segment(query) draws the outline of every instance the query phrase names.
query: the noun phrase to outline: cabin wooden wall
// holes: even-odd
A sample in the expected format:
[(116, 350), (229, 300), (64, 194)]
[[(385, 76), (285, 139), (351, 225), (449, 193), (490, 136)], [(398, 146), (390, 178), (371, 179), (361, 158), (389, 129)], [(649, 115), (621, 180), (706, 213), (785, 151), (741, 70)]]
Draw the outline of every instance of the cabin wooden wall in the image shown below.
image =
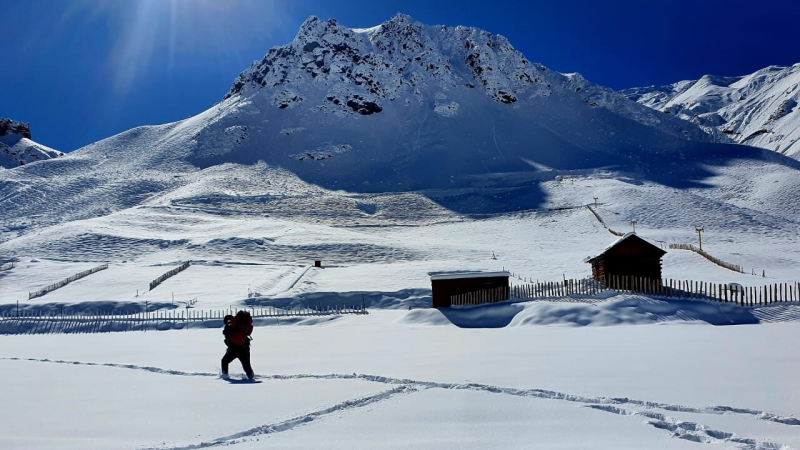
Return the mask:
[(509, 286), (508, 276), (499, 276), (497, 277), (461, 278), (438, 280), (432, 280), (432, 305), (434, 308), (451, 307), (450, 296), (457, 295), (505, 286)]

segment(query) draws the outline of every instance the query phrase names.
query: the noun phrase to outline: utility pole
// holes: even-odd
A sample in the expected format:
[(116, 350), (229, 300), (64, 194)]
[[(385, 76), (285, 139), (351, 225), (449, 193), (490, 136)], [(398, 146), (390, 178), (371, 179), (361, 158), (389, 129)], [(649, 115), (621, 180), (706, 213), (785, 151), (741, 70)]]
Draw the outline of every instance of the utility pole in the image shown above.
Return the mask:
[(704, 232), (704, 228), (702, 227), (695, 227), (698, 235), (699, 243), (699, 248), (702, 252), (702, 238), (701, 233)]
[(594, 199), (595, 204), (595, 208), (597, 208), (598, 197), (593, 197)]
[(632, 219), (631, 224), (633, 228), (633, 232), (635, 233), (635, 227), (638, 222), (637, 220), (633, 220)]

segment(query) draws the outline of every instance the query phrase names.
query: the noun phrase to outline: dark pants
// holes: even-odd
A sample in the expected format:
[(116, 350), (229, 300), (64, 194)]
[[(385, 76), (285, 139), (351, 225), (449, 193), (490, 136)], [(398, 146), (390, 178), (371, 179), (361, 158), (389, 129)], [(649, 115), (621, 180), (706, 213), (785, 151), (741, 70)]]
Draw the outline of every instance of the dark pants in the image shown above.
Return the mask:
[(228, 371), (229, 363), (238, 358), (241, 363), (243, 368), (249, 379), (254, 379), (254, 373), (250, 363), (250, 349), (246, 346), (232, 345), (228, 347), (226, 352), (221, 361), (222, 374), (227, 377)]

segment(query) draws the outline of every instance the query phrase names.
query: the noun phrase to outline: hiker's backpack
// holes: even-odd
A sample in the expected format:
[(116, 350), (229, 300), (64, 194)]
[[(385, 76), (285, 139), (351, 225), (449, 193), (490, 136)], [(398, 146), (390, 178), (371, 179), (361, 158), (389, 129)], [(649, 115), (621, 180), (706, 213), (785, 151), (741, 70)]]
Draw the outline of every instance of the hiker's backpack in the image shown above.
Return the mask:
[(241, 310), (231, 319), (230, 323), (229, 334), (227, 335), (229, 343), (240, 346), (244, 345), (249, 341), (249, 337), (253, 330), (252, 317), (248, 311)]

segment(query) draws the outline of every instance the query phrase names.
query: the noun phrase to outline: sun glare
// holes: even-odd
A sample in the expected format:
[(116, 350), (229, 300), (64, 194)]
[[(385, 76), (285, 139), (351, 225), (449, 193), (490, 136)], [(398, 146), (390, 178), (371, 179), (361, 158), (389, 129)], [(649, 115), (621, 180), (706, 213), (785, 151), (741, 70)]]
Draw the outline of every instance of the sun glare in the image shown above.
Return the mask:
[(127, 93), (138, 78), (148, 71), (155, 69), (154, 63), (165, 64), (167, 73), (172, 73), (176, 64), (180, 64), (182, 55), (203, 55), (209, 64), (215, 64), (215, 57), (237, 52), (248, 43), (270, 35), (281, 27), (282, 12), (281, 3), (271, 1), (212, 0), (143, 0), (128, 2), (107, 2), (89, 1), (77, 3), (60, 18), (66, 28), (74, 21), (93, 22), (99, 18), (105, 21), (109, 30), (109, 39), (112, 44), (107, 61), (109, 71), (113, 80), (114, 91), (119, 95)]

